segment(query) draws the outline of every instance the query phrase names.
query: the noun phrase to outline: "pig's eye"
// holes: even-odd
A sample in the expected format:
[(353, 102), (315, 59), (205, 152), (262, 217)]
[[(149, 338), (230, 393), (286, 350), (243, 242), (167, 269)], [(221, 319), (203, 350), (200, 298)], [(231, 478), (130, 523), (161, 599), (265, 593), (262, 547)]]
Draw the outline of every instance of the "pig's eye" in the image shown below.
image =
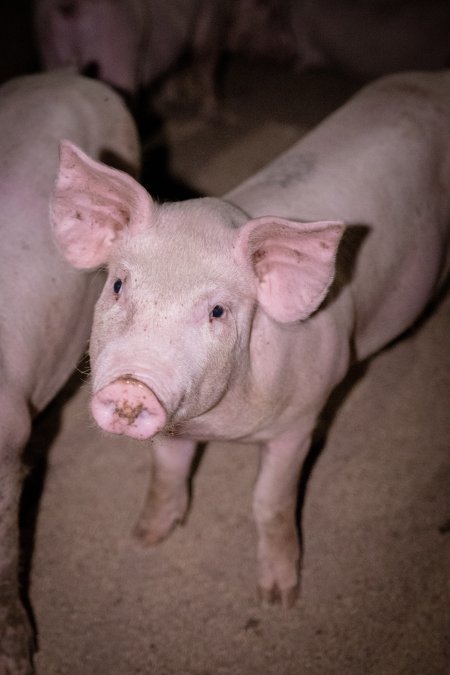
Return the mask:
[(121, 279), (116, 279), (116, 280), (113, 285), (113, 290), (116, 295), (119, 295), (121, 292), (122, 291), (123, 283)]
[(221, 317), (222, 317), (225, 312), (225, 310), (223, 306), (218, 304), (213, 307), (213, 308), (210, 313), (210, 318), (213, 319), (217, 319)]

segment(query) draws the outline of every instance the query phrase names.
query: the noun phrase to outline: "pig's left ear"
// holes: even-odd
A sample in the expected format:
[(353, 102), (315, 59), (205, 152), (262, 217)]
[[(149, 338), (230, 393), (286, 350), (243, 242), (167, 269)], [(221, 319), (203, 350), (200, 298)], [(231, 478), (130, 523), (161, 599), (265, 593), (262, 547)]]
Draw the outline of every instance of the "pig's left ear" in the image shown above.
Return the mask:
[(153, 201), (143, 187), (128, 174), (91, 159), (70, 141), (62, 141), (60, 145), (60, 163), (56, 182), (50, 204), (50, 214), (54, 237), (59, 249), (71, 264), (79, 268), (92, 268), (105, 263), (108, 258), (111, 245), (126, 233), (134, 234), (144, 230), (150, 221)]
[(325, 297), (334, 277), (335, 271), (335, 260), (339, 243), (345, 227), (343, 223), (338, 221), (325, 221), (305, 223), (267, 216), (248, 221), (240, 230), (235, 243), (235, 257), (239, 263), (251, 267), (256, 279), (257, 299), (266, 313), (278, 322), (286, 323), (304, 319), (317, 309)]

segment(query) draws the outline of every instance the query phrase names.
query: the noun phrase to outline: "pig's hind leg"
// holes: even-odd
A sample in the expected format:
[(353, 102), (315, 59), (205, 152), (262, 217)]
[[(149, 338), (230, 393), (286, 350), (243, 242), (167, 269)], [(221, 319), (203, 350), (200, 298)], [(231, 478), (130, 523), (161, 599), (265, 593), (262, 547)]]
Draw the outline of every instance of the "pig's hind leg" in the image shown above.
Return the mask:
[(135, 536), (146, 545), (156, 544), (166, 538), (173, 528), (178, 524), (183, 522), (187, 512), (189, 500), (188, 483), (192, 461), (196, 450), (196, 442), (181, 438), (164, 436), (154, 440), (152, 451), (152, 474), (145, 504), (134, 531)]
[(11, 675), (27, 675), (32, 673), (31, 656), (33, 642), (31, 627), (20, 599), (18, 572), (19, 568), (19, 526), (18, 522), (19, 504), (24, 476), (22, 462), (22, 451), (30, 435), (31, 419), (24, 400), (18, 397), (14, 401), (14, 395), (9, 391), (0, 391), (0, 673)]

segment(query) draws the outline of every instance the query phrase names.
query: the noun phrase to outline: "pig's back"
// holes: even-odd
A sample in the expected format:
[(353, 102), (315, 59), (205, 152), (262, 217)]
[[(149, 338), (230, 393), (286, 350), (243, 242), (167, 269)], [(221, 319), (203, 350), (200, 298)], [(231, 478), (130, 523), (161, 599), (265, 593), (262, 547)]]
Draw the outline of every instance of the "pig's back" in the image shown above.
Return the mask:
[[(425, 160), (430, 169), (441, 164), (448, 150), (443, 141), (450, 133), (450, 70), (439, 73), (408, 73), (383, 78), (363, 89), (282, 155), (226, 195), (226, 199), (236, 204), (253, 216), (265, 215), (271, 212), (281, 215), (306, 220), (335, 217), (351, 221), (374, 216), (379, 209), (379, 191), (384, 190), (397, 179), (393, 192), (399, 190), (400, 181), (407, 186), (424, 180), (423, 171), (415, 171), (414, 159)], [(450, 169), (447, 155), (446, 172)], [(395, 174), (402, 167), (403, 173)]]
[(254, 216), (271, 214), (303, 220), (340, 219), (358, 231), (360, 245), (350, 274), (343, 274), (344, 283), (350, 284), (357, 315), (356, 336), (358, 352), (362, 357), (378, 348), (410, 325), (446, 274), (449, 266), (450, 174), (450, 70), (437, 73), (409, 73), (386, 77), (365, 88), (293, 147), (264, 169), (227, 195), (227, 199)]
[[(79, 145), (89, 154), (108, 160), (115, 155), (128, 167), (136, 167), (138, 163), (138, 143), (131, 118), (117, 95), (105, 85), (77, 75), (68, 68), (59, 71), (14, 79), (0, 87), (0, 128), (2, 132), (0, 140), (0, 197), (1, 203), (0, 222), (2, 242), (2, 257), (9, 261), (8, 249), (28, 251), (31, 244), (36, 252), (41, 246), (41, 255), (34, 258), (33, 265), (40, 265), (44, 274), (50, 265), (54, 265), (61, 271), (60, 256), (53, 255), (54, 248), (49, 221), (49, 199), (58, 168), (59, 141), (64, 138), (71, 140)], [(72, 269), (64, 262), (64, 268), (70, 276)], [(23, 275), (28, 271), (24, 265)]]

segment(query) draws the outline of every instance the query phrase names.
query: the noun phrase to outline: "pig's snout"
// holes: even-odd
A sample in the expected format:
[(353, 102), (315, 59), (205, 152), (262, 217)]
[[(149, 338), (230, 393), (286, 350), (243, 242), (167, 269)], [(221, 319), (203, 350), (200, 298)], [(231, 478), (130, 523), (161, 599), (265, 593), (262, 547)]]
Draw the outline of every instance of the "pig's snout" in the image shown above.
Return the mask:
[(99, 426), (106, 431), (126, 435), (139, 439), (147, 439), (152, 437), (162, 429), (166, 422), (166, 413), (152, 390), (143, 383), (133, 378), (122, 377), (107, 385), (94, 394), (91, 405), (93, 416)]

